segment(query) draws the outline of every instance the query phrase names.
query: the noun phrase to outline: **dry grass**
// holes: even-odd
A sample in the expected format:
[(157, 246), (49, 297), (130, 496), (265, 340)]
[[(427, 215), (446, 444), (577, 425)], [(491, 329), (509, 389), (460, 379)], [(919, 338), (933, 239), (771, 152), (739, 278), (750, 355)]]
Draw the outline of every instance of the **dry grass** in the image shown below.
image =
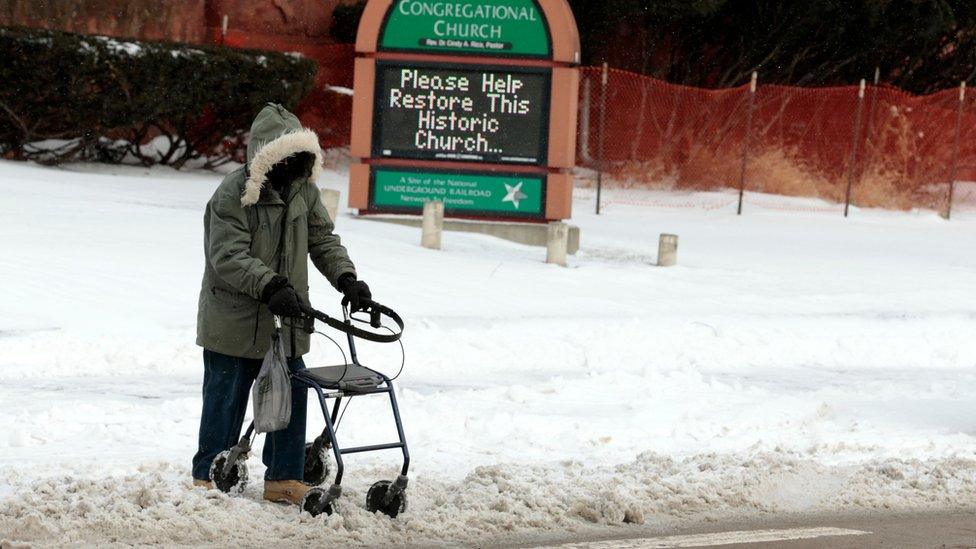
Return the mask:
[(915, 207), (941, 208), (943, 199), (937, 191), (945, 185), (948, 165), (952, 152), (948, 140), (930, 139), (913, 123), (911, 107), (891, 105), (880, 118), (877, 126), (865, 143), (863, 163), (860, 167), (860, 180), (854, 193), (854, 202), (862, 206), (898, 209), (908, 209)]
[(921, 203), (905, 185), (906, 181), (898, 172), (886, 171), (881, 164), (872, 164), (864, 172), (852, 190), (852, 203), (862, 207), (870, 207), (901, 210), (906, 210), (921, 206), (932, 206), (927, 203)]
[[(916, 126), (911, 107), (891, 106), (879, 113), (870, 138), (863, 141), (852, 189), (852, 205), (902, 210), (920, 207), (939, 209), (943, 208), (946, 170), (951, 152), (940, 140), (927, 137)], [(614, 164), (607, 184), (612, 187), (627, 188), (710, 190), (739, 187), (742, 164), (741, 150), (702, 140), (704, 145), (691, 145), (683, 156), (670, 155), (639, 161)], [(844, 203), (847, 186), (849, 157), (845, 156), (826, 166), (823, 159), (813, 160), (796, 148), (780, 147), (753, 151), (748, 158), (745, 181), (747, 191), (790, 196), (818, 198), (838, 203)]]

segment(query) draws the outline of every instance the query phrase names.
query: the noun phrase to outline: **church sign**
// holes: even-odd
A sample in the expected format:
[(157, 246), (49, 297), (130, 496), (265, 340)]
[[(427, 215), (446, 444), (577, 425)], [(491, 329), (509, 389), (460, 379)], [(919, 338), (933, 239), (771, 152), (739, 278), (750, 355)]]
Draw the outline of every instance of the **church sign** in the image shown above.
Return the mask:
[(573, 16), (565, 0), (369, 0), (357, 34), (352, 136), (349, 205), (363, 213), (419, 213), (425, 201), (442, 200), (447, 216), (471, 218), (556, 220), (571, 217), (572, 171), (575, 161), (579, 41)]

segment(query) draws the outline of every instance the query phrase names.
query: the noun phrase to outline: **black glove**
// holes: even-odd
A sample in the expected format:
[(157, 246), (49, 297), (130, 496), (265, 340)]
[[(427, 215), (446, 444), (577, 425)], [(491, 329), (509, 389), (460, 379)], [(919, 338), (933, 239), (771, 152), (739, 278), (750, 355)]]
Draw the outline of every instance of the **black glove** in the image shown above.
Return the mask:
[(286, 278), (276, 275), (266, 286), (262, 292), (262, 300), (266, 303), (273, 314), (284, 317), (296, 317), (301, 316), (303, 312), (297, 294)]
[(366, 304), (365, 302), (371, 300), (371, 293), (367, 284), (357, 279), (355, 274), (347, 273), (340, 277), (337, 283), (337, 289), (343, 294), (345, 299), (350, 305), (352, 311), (356, 311)]

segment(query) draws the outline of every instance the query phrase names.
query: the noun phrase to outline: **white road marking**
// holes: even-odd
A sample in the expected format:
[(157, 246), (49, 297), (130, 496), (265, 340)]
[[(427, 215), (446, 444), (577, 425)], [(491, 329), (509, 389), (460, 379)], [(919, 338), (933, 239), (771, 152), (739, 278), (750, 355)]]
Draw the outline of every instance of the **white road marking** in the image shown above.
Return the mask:
[(872, 532), (828, 527), (809, 528), (760, 530), (680, 535), (633, 539), (610, 540), (595, 542), (568, 543), (559, 545), (545, 546), (549, 549), (555, 548), (564, 549), (659, 549), (672, 548), (705, 547), (732, 544), (768, 542), (813, 539), (822, 537), (839, 536), (866, 535)]

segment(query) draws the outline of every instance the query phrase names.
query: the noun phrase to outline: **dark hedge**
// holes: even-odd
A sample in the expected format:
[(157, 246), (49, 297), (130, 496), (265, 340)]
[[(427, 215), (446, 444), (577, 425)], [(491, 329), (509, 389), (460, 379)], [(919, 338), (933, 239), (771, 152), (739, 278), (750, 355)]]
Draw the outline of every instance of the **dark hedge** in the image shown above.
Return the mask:
[[(213, 166), (232, 160), (243, 161), (245, 137), (253, 117), (269, 100), (293, 108), (312, 87), (317, 64), (300, 56), (273, 52), (163, 42), (127, 40), (36, 29), (0, 27), (0, 138), (0, 156), (51, 163), (79, 160), (182, 166), (189, 160), (204, 159), (203, 166)], [(152, 138), (162, 136), (162, 146), (142, 147)]]
[(365, 0), (361, 0), (352, 4), (340, 4), (334, 8), (330, 30), (330, 36), (338, 43), (354, 43), (356, 38), (359, 23), (363, 12), (365, 8)]

